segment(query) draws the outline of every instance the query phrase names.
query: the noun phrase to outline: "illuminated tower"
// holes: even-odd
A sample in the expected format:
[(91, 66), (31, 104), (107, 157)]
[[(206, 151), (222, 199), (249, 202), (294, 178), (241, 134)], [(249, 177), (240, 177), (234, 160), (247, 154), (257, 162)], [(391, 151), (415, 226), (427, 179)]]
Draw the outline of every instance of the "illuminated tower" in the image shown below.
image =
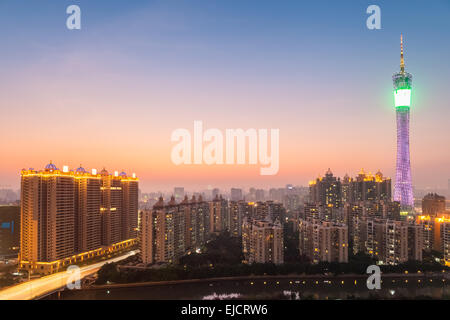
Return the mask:
[(405, 69), (403, 53), (403, 39), (401, 35), (401, 51), (400, 72), (393, 75), (394, 93), (396, 113), (397, 131), (397, 149), (396, 172), (396, 178), (394, 190), (394, 200), (400, 202), (402, 213), (411, 212), (413, 209), (413, 199), (411, 173), (410, 158), (409, 127), (412, 77), (410, 73), (405, 72)]

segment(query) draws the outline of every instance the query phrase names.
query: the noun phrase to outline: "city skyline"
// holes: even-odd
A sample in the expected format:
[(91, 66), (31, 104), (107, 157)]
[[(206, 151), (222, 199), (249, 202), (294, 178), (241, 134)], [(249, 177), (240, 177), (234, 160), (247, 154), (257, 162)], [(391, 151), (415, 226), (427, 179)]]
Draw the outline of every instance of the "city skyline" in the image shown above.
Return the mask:
[(450, 243), (450, 94), (447, 88), (450, 65), (445, 58), (450, 56), (450, 1), (360, 0), (346, 1), (139, 0), (130, 1), (90, 0), (1, 0), (0, 5), (0, 36), (2, 40), (0, 86), (1, 147), (0, 166), (0, 300), (152, 300), (167, 317), (276, 317), (288, 307), (275, 305), (273, 300), (289, 300), (297, 306), (311, 300), (445, 300), (449, 299)]
[[(450, 111), (445, 85), (450, 66), (440, 63), (440, 57), (450, 54), (450, 47), (444, 32), (450, 24), (444, 17), (450, 9), (448, 1), (435, 2), (425, 9), (415, 2), (407, 6), (381, 1), (383, 20), (381, 30), (370, 31), (365, 26), (365, 3), (341, 5), (331, 12), (323, 11), (324, 4), (289, 2), (277, 7), (266, 1), (256, 8), (249, 4), (175, 4), (171, 1), (146, 3), (138, 1), (124, 9), (119, 3), (105, 7), (80, 0), (84, 18), (83, 28), (77, 33), (69, 32), (61, 22), (65, 19), (56, 12), (65, 6), (43, 1), (39, 4), (0, 4), (0, 30), (6, 48), (0, 55), (6, 66), (0, 81), (6, 94), (0, 98), (2, 119), (10, 119), (0, 129), (5, 150), (0, 171), (1, 184), (18, 189), (21, 168), (42, 167), (51, 159), (60, 166), (78, 167), (80, 163), (88, 163), (99, 170), (105, 167), (136, 173), (140, 178), (142, 191), (171, 190), (175, 185), (191, 189), (283, 186), (287, 184), (304, 185), (330, 167), (336, 176), (352, 175), (362, 168), (375, 173), (379, 168), (386, 176), (395, 177), (395, 122), (390, 77), (398, 67), (398, 36), (403, 33), (408, 54), (408, 68), (415, 76), (415, 89), (412, 94), (411, 141), (411, 160), (414, 184), (417, 188), (432, 187), (446, 189), (449, 173), (450, 150), (435, 145), (447, 146), (450, 133), (446, 121)], [(177, 128), (190, 128), (194, 120), (202, 120), (208, 128), (280, 128), (280, 170), (276, 176), (260, 177), (257, 167), (248, 165), (220, 166), (174, 166), (170, 160), (170, 132)], [(428, 23), (419, 25), (413, 20), (420, 15)], [(409, 22), (398, 18), (400, 14), (412, 17)], [(270, 15), (283, 18), (270, 20)]]

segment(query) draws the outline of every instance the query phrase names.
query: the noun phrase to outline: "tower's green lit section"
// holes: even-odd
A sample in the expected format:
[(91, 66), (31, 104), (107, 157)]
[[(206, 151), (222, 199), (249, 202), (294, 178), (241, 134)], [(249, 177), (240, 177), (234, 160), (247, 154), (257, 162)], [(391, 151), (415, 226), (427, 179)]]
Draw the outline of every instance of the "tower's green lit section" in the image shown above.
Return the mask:
[(396, 108), (410, 108), (411, 100), (411, 89), (409, 88), (405, 88), (403, 89), (397, 89), (394, 91), (395, 105)]
[(394, 93), (394, 100), (396, 112), (397, 128), (397, 151), (396, 178), (394, 190), (394, 200), (399, 202), (401, 206), (401, 214), (407, 214), (413, 211), (413, 198), (411, 172), (410, 157), (409, 127), (410, 117), (412, 75), (405, 70), (403, 51), (403, 39), (401, 35), (401, 49), (400, 72), (393, 75)]

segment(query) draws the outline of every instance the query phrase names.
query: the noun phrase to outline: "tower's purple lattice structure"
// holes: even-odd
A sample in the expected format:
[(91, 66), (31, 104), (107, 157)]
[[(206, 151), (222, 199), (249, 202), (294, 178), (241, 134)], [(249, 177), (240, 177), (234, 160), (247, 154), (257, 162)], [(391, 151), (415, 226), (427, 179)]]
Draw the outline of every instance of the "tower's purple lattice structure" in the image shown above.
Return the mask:
[(412, 185), (411, 172), (410, 159), (409, 136), (409, 122), (410, 114), (409, 110), (401, 110), (397, 109), (396, 113), (397, 125), (397, 150), (396, 173), (396, 180), (394, 190), (394, 200), (399, 201), (403, 210), (408, 210), (413, 208), (413, 200)]
[[(414, 206), (413, 202), (412, 181), (411, 175), (410, 154), (409, 129), (410, 115), (410, 97), (412, 81), (412, 75), (406, 72), (404, 68), (403, 47), (403, 40), (401, 36), (401, 55), (400, 72), (393, 75), (394, 88), (396, 97), (397, 144), (396, 177), (394, 192), (394, 200), (400, 202), (402, 211), (412, 211)], [(405, 95), (409, 98), (405, 99), (397, 96), (405, 97)]]

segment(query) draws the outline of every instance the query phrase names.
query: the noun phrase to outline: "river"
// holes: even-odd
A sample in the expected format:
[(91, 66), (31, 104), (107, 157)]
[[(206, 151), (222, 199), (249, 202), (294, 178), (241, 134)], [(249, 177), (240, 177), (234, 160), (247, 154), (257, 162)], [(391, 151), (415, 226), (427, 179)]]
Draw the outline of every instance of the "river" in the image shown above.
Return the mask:
[(414, 298), (424, 298), (441, 299), (450, 297), (450, 290), (444, 275), (427, 276), (423, 275), (416, 275), (382, 276), (381, 290), (369, 290), (366, 285), (366, 278), (361, 276), (348, 276), (310, 277), (293, 276), (285, 277), (259, 277), (240, 279), (214, 281), (205, 279), (194, 283), (181, 283), (157, 285), (153, 284), (147, 285), (138, 284), (137, 286), (123, 287), (106, 286), (99, 288), (90, 288), (78, 290), (65, 290), (47, 297), (44, 299), (83, 300), (141, 300), (176, 299), (180, 300), (191, 299), (195, 300), (210, 299), (230, 299), (234, 298), (249, 299), (341, 299), (358, 298), (363, 299), (374, 298), (391, 299)]

